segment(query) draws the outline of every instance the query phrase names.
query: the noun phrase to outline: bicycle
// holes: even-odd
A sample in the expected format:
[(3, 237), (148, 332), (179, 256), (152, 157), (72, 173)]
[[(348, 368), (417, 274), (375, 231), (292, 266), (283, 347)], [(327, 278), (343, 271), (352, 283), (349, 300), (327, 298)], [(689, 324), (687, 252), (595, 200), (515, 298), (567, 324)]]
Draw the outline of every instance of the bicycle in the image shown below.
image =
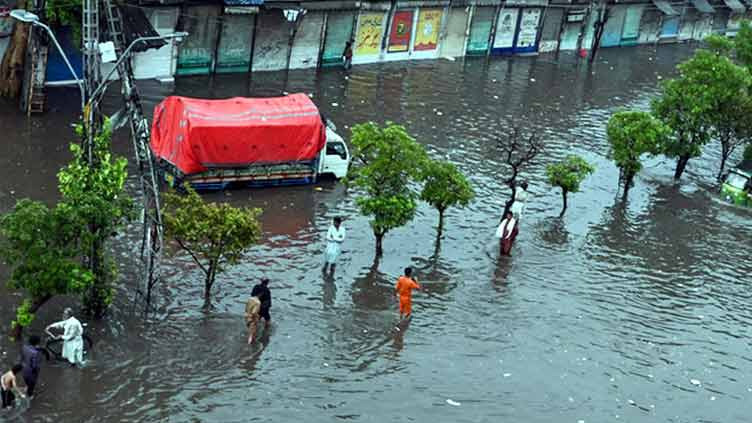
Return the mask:
[[(39, 348), (39, 349), (48, 361), (56, 360), (61, 361), (66, 360), (62, 357), (63, 339), (59, 338), (53, 338), (48, 335), (44, 346)], [(82, 334), (84, 346), (84, 355), (92, 348), (93, 342), (87, 333)]]

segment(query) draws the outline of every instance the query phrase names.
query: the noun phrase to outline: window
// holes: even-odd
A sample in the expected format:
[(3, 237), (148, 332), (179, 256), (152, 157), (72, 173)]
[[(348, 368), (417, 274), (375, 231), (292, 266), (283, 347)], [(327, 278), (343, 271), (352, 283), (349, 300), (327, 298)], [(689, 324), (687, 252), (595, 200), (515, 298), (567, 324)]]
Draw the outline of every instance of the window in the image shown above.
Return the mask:
[(337, 155), (343, 159), (346, 159), (346, 151), (344, 145), (341, 143), (338, 142), (334, 143), (326, 143), (326, 155)]
[(730, 172), (725, 183), (737, 189), (744, 189), (748, 179), (738, 173)]

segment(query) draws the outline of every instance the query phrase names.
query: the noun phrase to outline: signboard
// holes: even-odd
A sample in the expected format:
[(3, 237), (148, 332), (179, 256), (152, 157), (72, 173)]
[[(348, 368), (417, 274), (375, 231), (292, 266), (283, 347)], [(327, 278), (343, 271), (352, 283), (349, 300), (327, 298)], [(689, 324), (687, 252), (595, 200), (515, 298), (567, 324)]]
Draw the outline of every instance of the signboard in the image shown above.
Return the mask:
[(258, 7), (249, 7), (229, 6), (224, 6), (224, 14), (234, 15), (238, 15), (253, 14), (258, 13)]
[(442, 15), (443, 13), (442, 9), (422, 9), (419, 13), (415, 39), (413, 49), (417, 51), (435, 50), (437, 46), (441, 24)]
[(389, 39), (388, 52), (408, 52), (412, 31), (413, 15), (413, 11), (399, 11), (394, 14), (392, 26)]
[(372, 55), (379, 54), (382, 35), (382, 29), (384, 18), (384, 12), (365, 12), (360, 15), (358, 29), (355, 42), (354, 54), (359, 55)]
[(536, 46), (539, 19), (541, 14), (541, 9), (534, 8), (536, 9), (524, 9), (520, 22), (519, 34), (518, 34), (516, 46), (518, 48), (528, 48)]
[(514, 40), (517, 24), (519, 9), (514, 8), (512, 9), (504, 9), (500, 11), (497, 23), (496, 32), (493, 45), (493, 49), (504, 48), (512, 48), (514, 45)]

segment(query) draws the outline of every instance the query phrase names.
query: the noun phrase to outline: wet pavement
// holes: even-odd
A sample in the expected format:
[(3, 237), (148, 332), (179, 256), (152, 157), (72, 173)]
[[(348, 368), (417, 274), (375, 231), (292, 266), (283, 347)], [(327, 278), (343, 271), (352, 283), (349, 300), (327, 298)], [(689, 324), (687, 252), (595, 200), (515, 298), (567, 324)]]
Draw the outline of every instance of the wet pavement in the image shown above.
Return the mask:
[[(353, 196), (333, 181), (313, 186), (217, 193), (206, 198), (263, 207), (264, 242), (250, 250), (243, 263), (219, 275), (213, 313), (201, 312), (201, 274), (185, 255), (164, 257), (165, 283), (158, 292), (158, 309), (147, 321), (133, 304), (135, 273), (133, 254), (138, 249), (136, 225), (115, 240), (115, 249), (122, 262), (123, 283), (109, 318), (89, 325), (95, 345), (83, 370), (45, 363), (40, 393), (33, 403), (0, 416), (10, 421), (330, 421), (573, 422), (744, 422), (752, 410), (752, 351), (749, 340), (752, 213), (719, 202), (714, 177), (720, 156), (715, 145), (691, 162), (681, 184), (672, 182), (673, 163), (663, 158), (648, 159), (626, 203), (618, 196), (618, 171), (609, 160), (604, 123), (616, 109), (647, 107), (660, 79), (671, 76), (674, 65), (692, 52), (686, 45), (604, 50), (595, 67), (578, 66), (570, 56), (456, 61), (434, 61), (358, 66), (347, 77), (338, 69), (209, 78), (178, 79), (175, 92), (198, 97), (260, 96), (306, 91), (348, 139), (350, 125), (367, 120), (403, 123), (434, 157), (448, 158), (469, 176), (478, 196), (468, 208), (448, 210), (444, 237), (436, 243), (437, 212), (423, 204), (413, 222), (386, 235), (384, 259), (374, 263), (374, 241), (366, 220), (358, 215)], [(0, 207), (7, 212), (18, 197), (55, 200), (55, 172), (67, 159), (68, 123), (74, 118), (78, 100), (74, 89), (51, 89), (51, 113), (27, 120), (5, 103), (0, 110)], [(494, 148), (497, 138), (506, 136), (514, 125), (540, 135), (547, 146), (539, 162), (525, 171), (531, 194), (512, 257), (499, 257), (493, 231), (507, 193), (501, 182), (506, 171)], [(571, 198), (566, 217), (559, 219), (560, 193), (545, 184), (544, 166), (571, 153), (583, 155), (597, 170)], [(271, 277), (273, 329), (251, 348), (244, 344), (243, 304), (259, 277)], [(415, 294), (413, 322), (398, 332), (393, 283), (407, 264), (415, 267), (418, 278), (435, 282)], [(329, 220), (343, 215), (348, 234), (335, 278), (324, 278), (320, 270)], [(6, 333), (19, 297), (0, 288), (0, 330)], [(49, 302), (32, 327), (39, 330), (73, 300), (64, 298)], [(147, 110), (171, 91), (171, 87), (143, 83)], [(0, 341), (3, 369), (10, 366), (19, 347), (4, 337)], [(125, 132), (117, 135), (115, 149), (132, 155)], [(108, 99), (114, 111), (118, 93), (111, 88)]]

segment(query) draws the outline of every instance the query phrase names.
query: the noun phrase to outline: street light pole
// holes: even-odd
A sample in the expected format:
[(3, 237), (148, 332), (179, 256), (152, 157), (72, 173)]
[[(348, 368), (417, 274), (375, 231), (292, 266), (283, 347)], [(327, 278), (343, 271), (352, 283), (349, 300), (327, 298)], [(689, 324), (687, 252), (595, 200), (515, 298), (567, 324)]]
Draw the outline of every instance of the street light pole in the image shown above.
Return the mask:
[(186, 37), (189, 34), (186, 32), (177, 32), (159, 36), (140, 37), (132, 41), (128, 47), (123, 52), (113, 66), (109, 73), (105, 76), (100, 84), (91, 95), (90, 97), (89, 104), (96, 100), (97, 96), (103, 92), (110, 78), (120, 65), (129, 55), (131, 50), (139, 43), (157, 40), (180, 38)]
[(84, 83), (77, 75), (75, 71), (49, 26), (41, 22), (36, 14), (27, 11), (22, 9), (15, 9), (10, 12), (11, 17), (22, 22), (31, 24), (42, 28), (46, 31), (74, 78), (79, 88), (81, 97), (81, 110), (84, 110), (86, 100)]

